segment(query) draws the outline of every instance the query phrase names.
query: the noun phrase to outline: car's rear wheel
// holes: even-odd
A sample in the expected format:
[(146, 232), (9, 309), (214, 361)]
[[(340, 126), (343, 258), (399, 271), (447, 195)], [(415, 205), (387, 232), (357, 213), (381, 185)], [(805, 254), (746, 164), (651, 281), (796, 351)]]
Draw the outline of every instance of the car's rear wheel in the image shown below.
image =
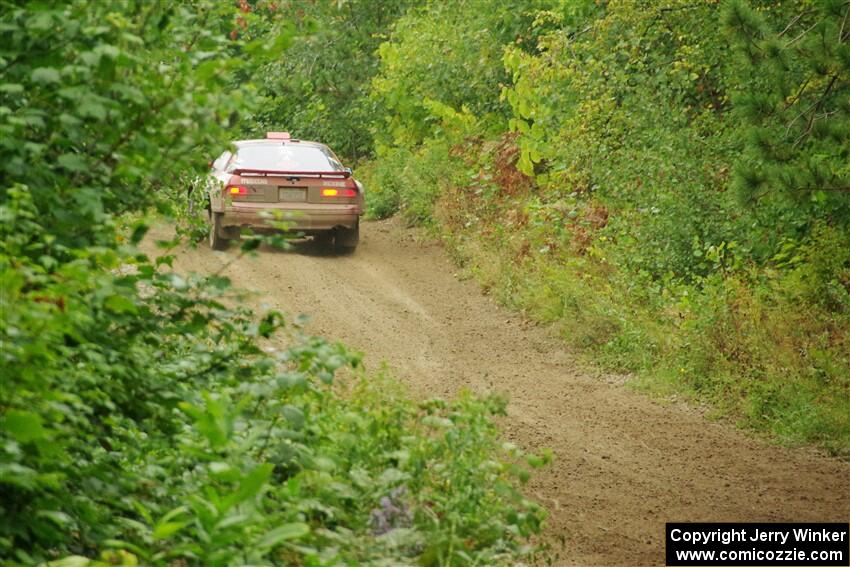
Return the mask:
[(214, 250), (224, 250), (228, 248), (229, 240), (221, 236), (222, 230), (222, 213), (215, 213), (209, 211), (210, 228), (209, 231), (209, 241), (210, 247)]
[(324, 249), (330, 249), (334, 247), (334, 231), (328, 231), (316, 233), (313, 237), (313, 241), (319, 248)]
[(335, 230), (335, 246), (339, 251), (348, 253), (353, 252), (359, 243), (359, 218), (353, 228), (346, 228), (340, 227)]

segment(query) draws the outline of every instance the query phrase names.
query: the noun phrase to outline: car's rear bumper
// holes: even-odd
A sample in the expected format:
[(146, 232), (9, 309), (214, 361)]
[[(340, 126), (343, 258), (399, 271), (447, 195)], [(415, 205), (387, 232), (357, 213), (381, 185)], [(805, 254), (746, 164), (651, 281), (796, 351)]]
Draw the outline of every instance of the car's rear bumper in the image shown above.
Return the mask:
[(363, 213), (361, 205), (355, 203), (330, 205), (326, 204), (296, 203), (277, 204), (259, 203), (242, 203), (224, 209), (221, 227), (226, 228), (244, 227), (258, 229), (265, 229), (274, 228), (268, 223), (285, 222), (291, 230), (308, 231), (317, 231), (330, 230), (338, 227), (353, 228), (357, 224), (359, 216)]

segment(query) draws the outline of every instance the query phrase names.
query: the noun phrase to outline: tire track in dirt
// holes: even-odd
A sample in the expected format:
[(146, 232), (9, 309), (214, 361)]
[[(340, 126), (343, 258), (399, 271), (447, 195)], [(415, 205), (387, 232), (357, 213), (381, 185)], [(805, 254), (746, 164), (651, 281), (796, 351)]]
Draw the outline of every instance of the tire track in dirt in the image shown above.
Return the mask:
[[(292, 315), (306, 313), (312, 318), (306, 329), (366, 352), (365, 364), (374, 369), (385, 359), (395, 375), (419, 395), (453, 396), (465, 388), (478, 392), (500, 392), (509, 395), (509, 414), (502, 424), (506, 437), (528, 448), (550, 447), (556, 455), (555, 464), (536, 474), (528, 490), (551, 510), (546, 536), (553, 546), (553, 561), (559, 565), (663, 565), (665, 521), (847, 521), (850, 517), (850, 464), (825, 457), (810, 449), (785, 449), (749, 437), (728, 424), (707, 421), (698, 411), (679, 404), (661, 403), (599, 377), (588, 376), (577, 369), (564, 345), (550, 332), (496, 306), (473, 282), (456, 280), (453, 267), (441, 247), (390, 221), (364, 223), (360, 248), (352, 256), (329, 256), (311, 244), (298, 245), (293, 252), (263, 250), (258, 259), (242, 259), (223, 271), (239, 287), (260, 292), (258, 300)], [(219, 269), (235, 252), (215, 253), (203, 247), (179, 252), (175, 268), (203, 273)]]

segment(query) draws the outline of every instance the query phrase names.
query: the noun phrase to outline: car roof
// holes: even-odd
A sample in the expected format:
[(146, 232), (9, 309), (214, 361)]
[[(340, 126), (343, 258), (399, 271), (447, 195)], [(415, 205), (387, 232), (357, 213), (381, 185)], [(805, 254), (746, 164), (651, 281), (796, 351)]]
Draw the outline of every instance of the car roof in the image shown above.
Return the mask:
[(267, 139), (260, 139), (240, 140), (233, 142), (237, 147), (257, 145), (270, 145), (291, 144), (311, 146), (316, 147), (327, 148), (329, 147), (324, 144), (317, 142), (305, 140), (291, 140), (271, 139), (265, 138)]

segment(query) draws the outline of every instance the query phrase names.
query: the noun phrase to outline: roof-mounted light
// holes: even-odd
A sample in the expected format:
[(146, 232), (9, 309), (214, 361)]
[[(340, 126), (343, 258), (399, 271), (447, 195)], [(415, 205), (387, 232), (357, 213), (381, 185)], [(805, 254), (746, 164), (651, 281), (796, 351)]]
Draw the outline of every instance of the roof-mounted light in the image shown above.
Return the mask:
[(267, 139), (286, 140), (291, 140), (290, 132), (267, 132)]

